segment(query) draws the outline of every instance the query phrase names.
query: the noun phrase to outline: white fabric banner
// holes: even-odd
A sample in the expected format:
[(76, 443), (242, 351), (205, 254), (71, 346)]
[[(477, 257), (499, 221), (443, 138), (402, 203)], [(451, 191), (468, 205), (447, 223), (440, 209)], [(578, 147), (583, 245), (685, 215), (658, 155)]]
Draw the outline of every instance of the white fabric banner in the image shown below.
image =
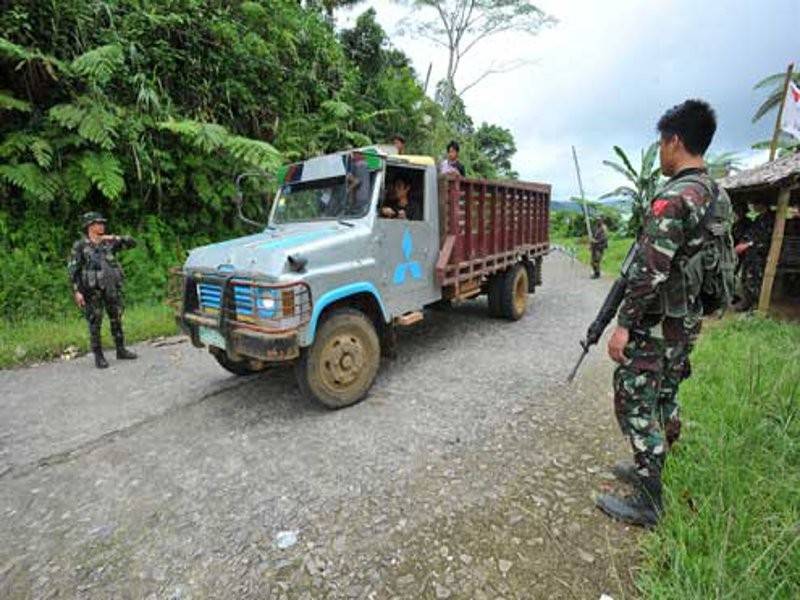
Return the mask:
[(784, 105), (780, 128), (800, 140), (800, 88), (792, 80), (788, 87)]

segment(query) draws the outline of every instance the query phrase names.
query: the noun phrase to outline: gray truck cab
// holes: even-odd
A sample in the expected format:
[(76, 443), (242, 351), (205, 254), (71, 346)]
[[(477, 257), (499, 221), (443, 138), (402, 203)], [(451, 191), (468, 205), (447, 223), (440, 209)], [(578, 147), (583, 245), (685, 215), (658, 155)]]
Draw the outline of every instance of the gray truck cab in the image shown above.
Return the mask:
[[(331, 407), (347, 406), (363, 398), (372, 383), (380, 361), (381, 346), (392, 327), (393, 322), (441, 299), (442, 289), (435, 278), (435, 265), (439, 250), (439, 230), (436, 167), (431, 157), (391, 156), (373, 148), (317, 157), (282, 168), (278, 174), (279, 186), (265, 230), (253, 235), (193, 249), (183, 268), (183, 300), (179, 321), (196, 346), (207, 346), (221, 365), (236, 374), (254, 373), (275, 362), (295, 362), (302, 391)], [(385, 218), (379, 213), (398, 177), (410, 183), (409, 201), (416, 204), (417, 219)]]

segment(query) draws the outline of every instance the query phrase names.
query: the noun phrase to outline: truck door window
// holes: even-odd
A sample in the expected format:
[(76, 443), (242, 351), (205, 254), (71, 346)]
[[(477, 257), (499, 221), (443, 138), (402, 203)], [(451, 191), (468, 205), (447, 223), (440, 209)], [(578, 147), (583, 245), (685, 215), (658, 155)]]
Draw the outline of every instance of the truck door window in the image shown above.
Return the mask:
[(386, 179), (383, 197), (379, 211), (379, 215), (384, 218), (397, 218), (420, 221), (424, 219), (424, 171), (420, 169), (392, 166), (386, 166)]

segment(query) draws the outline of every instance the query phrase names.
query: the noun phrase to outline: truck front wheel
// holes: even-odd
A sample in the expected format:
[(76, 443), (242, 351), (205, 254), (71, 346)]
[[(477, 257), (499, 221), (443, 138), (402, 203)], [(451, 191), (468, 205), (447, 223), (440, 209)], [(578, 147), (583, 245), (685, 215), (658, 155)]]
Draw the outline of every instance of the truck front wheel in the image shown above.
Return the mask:
[(345, 308), (336, 310), (327, 317), (320, 326), (312, 346), (303, 350), (296, 367), (298, 383), (304, 396), (315, 400), (332, 409), (342, 408), (359, 402), (366, 396), (376, 376), (380, 360), (380, 343), (375, 327), (369, 318), (356, 309)]

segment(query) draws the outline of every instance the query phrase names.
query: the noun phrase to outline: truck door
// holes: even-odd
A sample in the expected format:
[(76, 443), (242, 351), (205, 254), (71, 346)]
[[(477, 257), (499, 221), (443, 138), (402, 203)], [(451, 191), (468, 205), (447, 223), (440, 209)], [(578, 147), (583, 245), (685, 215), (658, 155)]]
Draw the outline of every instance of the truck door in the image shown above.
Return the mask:
[[(431, 190), (425, 167), (401, 166), (388, 164), (376, 221), (377, 258), (381, 275), (381, 292), (388, 309), (394, 317), (440, 299), (441, 291), (435, 280), (435, 264), (438, 252), (438, 226), (435, 190)], [(407, 204), (402, 204), (401, 198), (404, 194), (407, 198)], [(406, 218), (396, 214), (402, 209)], [(405, 195), (402, 188), (407, 186), (408, 190)]]

